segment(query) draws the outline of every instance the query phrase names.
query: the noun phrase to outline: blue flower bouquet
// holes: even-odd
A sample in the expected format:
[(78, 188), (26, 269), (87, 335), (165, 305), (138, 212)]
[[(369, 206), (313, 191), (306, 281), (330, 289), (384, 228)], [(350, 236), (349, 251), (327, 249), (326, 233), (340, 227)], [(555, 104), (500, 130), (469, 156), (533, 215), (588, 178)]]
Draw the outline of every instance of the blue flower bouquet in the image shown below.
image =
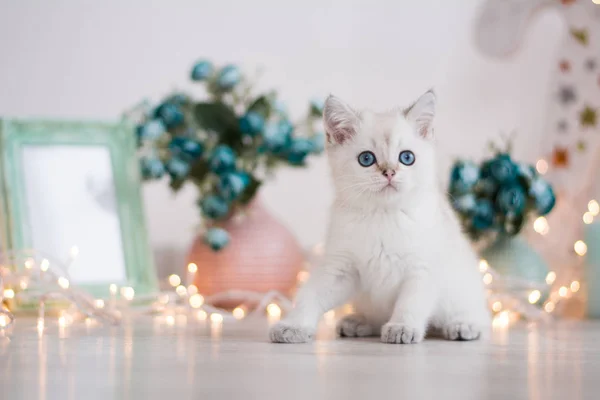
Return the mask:
[(320, 120), (322, 113), (322, 102), (314, 101), (310, 104), (305, 118), (294, 125), (285, 107), (278, 99), (276, 92), (254, 94), (252, 84), (235, 65), (228, 65), (218, 68), (208, 61), (198, 61), (191, 70), (189, 79), (205, 87), (208, 98), (198, 101), (183, 93), (172, 93), (155, 107), (149, 107), (135, 114), (141, 171), (144, 179), (153, 180), (168, 177), (172, 189), (176, 191), (189, 182), (197, 187), (199, 193), (198, 206), (201, 213), (205, 241), (213, 250), (219, 250), (227, 245), (230, 239), (228, 233), (219, 226), (219, 222), (230, 217), (250, 202), (265, 179), (280, 165), (304, 166), (309, 155), (319, 153), (323, 150), (324, 136), (320, 131)]
[(452, 167), (449, 188), (450, 203), (458, 214), (467, 233), (475, 240), (482, 238), (487, 234), (496, 234), (506, 236), (513, 236), (519, 233), (530, 215), (547, 215), (555, 205), (555, 195), (550, 184), (539, 175), (533, 166), (515, 162), (507, 152), (497, 152), (493, 158), (484, 161), (479, 165), (469, 161), (458, 160)]

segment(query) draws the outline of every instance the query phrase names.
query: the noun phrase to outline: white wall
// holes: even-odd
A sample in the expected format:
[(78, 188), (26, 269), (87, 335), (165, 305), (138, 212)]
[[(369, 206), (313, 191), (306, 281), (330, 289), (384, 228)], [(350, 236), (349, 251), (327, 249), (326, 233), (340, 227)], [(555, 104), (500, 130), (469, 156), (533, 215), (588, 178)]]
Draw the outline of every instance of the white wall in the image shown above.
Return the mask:
[[(288, 5), (276, 0), (232, 1), (27, 1), (0, 0), (0, 115), (114, 119), (128, 107), (147, 96), (156, 99), (173, 88), (194, 90), (186, 76), (196, 58), (208, 57), (217, 62), (238, 62), (249, 68), (265, 66), (264, 87), (277, 87), (293, 112), (301, 113), (310, 97), (333, 92), (359, 107), (385, 108), (405, 104), (430, 86), (436, 86), (441, 101), (438, 128), (442, 165), (446, 167), (454, 156), (482, 157), (487, 141), (502, 131), (518, 130), (516, 155), (535, 160), (551, 69), (548, 62), (563, 28), (557, 16), (549, 13), (536, 19), (516, 59), (498, 62), (482, 58), (472, 46), (471, 23), (480, 0), (304, 1)], [(266, 186), (261, 194), (273, 211), (295, 231), (304, 245), (316, 244), (323, 235), (331, 195), (325, 158), (315, 160), (307, 170), (283, 170)], [(145, 186), (145, 204), (152, 243), (162, 269), (176, 268), (191, 241), (198, 216), (193, 188), (188, 188), (174, 198), (164, 181)]]

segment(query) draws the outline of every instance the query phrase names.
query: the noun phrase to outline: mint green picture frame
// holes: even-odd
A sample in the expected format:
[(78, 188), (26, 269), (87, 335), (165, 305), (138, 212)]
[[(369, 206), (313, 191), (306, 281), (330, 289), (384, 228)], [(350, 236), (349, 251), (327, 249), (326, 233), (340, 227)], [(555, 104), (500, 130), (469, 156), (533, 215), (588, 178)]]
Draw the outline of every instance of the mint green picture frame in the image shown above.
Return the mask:
[[(31, 145), (40, 146), (66, 145), (89, 146), (103, 146), (108, 148), (112, 167), (125, 266), (126, 284), (134, 288), (136, 294), (147, 294), (158, 290), (157, 277), (148, 240), (142, 203), (139, 166), (136, 155), (135, 135), (132, 127), (124, 123), (85, 122), (2, 119), (0, 123), (0, 211), (2, 218), (0, 233), (0, 249), (24, 250), (31, 249), (32, 242), (27, 212), (22, 153), (23, 146)], [(96, 284), (78, 286), (97, 297), (107, 297), (109, 293), (109, 281)]]

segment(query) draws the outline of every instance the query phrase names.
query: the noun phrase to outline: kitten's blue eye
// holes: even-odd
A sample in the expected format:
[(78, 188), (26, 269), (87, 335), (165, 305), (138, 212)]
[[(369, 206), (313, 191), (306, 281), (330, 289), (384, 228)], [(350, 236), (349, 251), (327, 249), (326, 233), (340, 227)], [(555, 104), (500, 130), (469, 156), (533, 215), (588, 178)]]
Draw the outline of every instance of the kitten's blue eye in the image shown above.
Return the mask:
[(374, 154), (372, 152), (368, 151), (363, 151), (365, 152), (360, 153), (358, 157), (358, 161), (360, 165), (364, 167), (368, 167), (372, 165), (376, 162), (376, 158)]
[(409, 166), (415, 163), (415, 156), (413, 152), (408, 150), (404, 150), (406, 151), (402, 151), (399, 155), (399, 161), (403, 164)]

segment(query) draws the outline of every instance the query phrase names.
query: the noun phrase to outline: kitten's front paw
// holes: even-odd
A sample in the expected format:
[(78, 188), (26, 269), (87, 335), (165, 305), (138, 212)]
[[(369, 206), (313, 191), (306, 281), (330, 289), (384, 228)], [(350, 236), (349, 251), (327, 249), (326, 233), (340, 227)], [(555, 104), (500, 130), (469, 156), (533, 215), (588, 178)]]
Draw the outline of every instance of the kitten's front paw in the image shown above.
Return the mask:
[(307, 342), (313, 338), (314, 332), (305, 327), (291, 324), (281, 321), (270, 328), (269, 335), (271, 342), (276, 343), (303, 343)]
[(375, 332), (372, 326), (368, 324), (365, 318), (359, 315), (352, 314), (346, 316), (338, 322), (336, 327), (336, 331), (339, 336), (346, 337), (363, 337), (372, 336)]
[(387, 323), (382, 327), (381, 336), (381, 341), (385, 343), (398, 344), (405, 344), (418, 343), (422, 341), (425, 334), (425, 329), (417, 328), (405, 324), (395, 323)]
[(469, 324), (465, 323), (452, 323), (445, 326), (442, 330), (444, 337), (448, 340), (456, 340), (465, 341), (474, 340), (478, 339), (481, 335), (481, 330), (474, 325)]

